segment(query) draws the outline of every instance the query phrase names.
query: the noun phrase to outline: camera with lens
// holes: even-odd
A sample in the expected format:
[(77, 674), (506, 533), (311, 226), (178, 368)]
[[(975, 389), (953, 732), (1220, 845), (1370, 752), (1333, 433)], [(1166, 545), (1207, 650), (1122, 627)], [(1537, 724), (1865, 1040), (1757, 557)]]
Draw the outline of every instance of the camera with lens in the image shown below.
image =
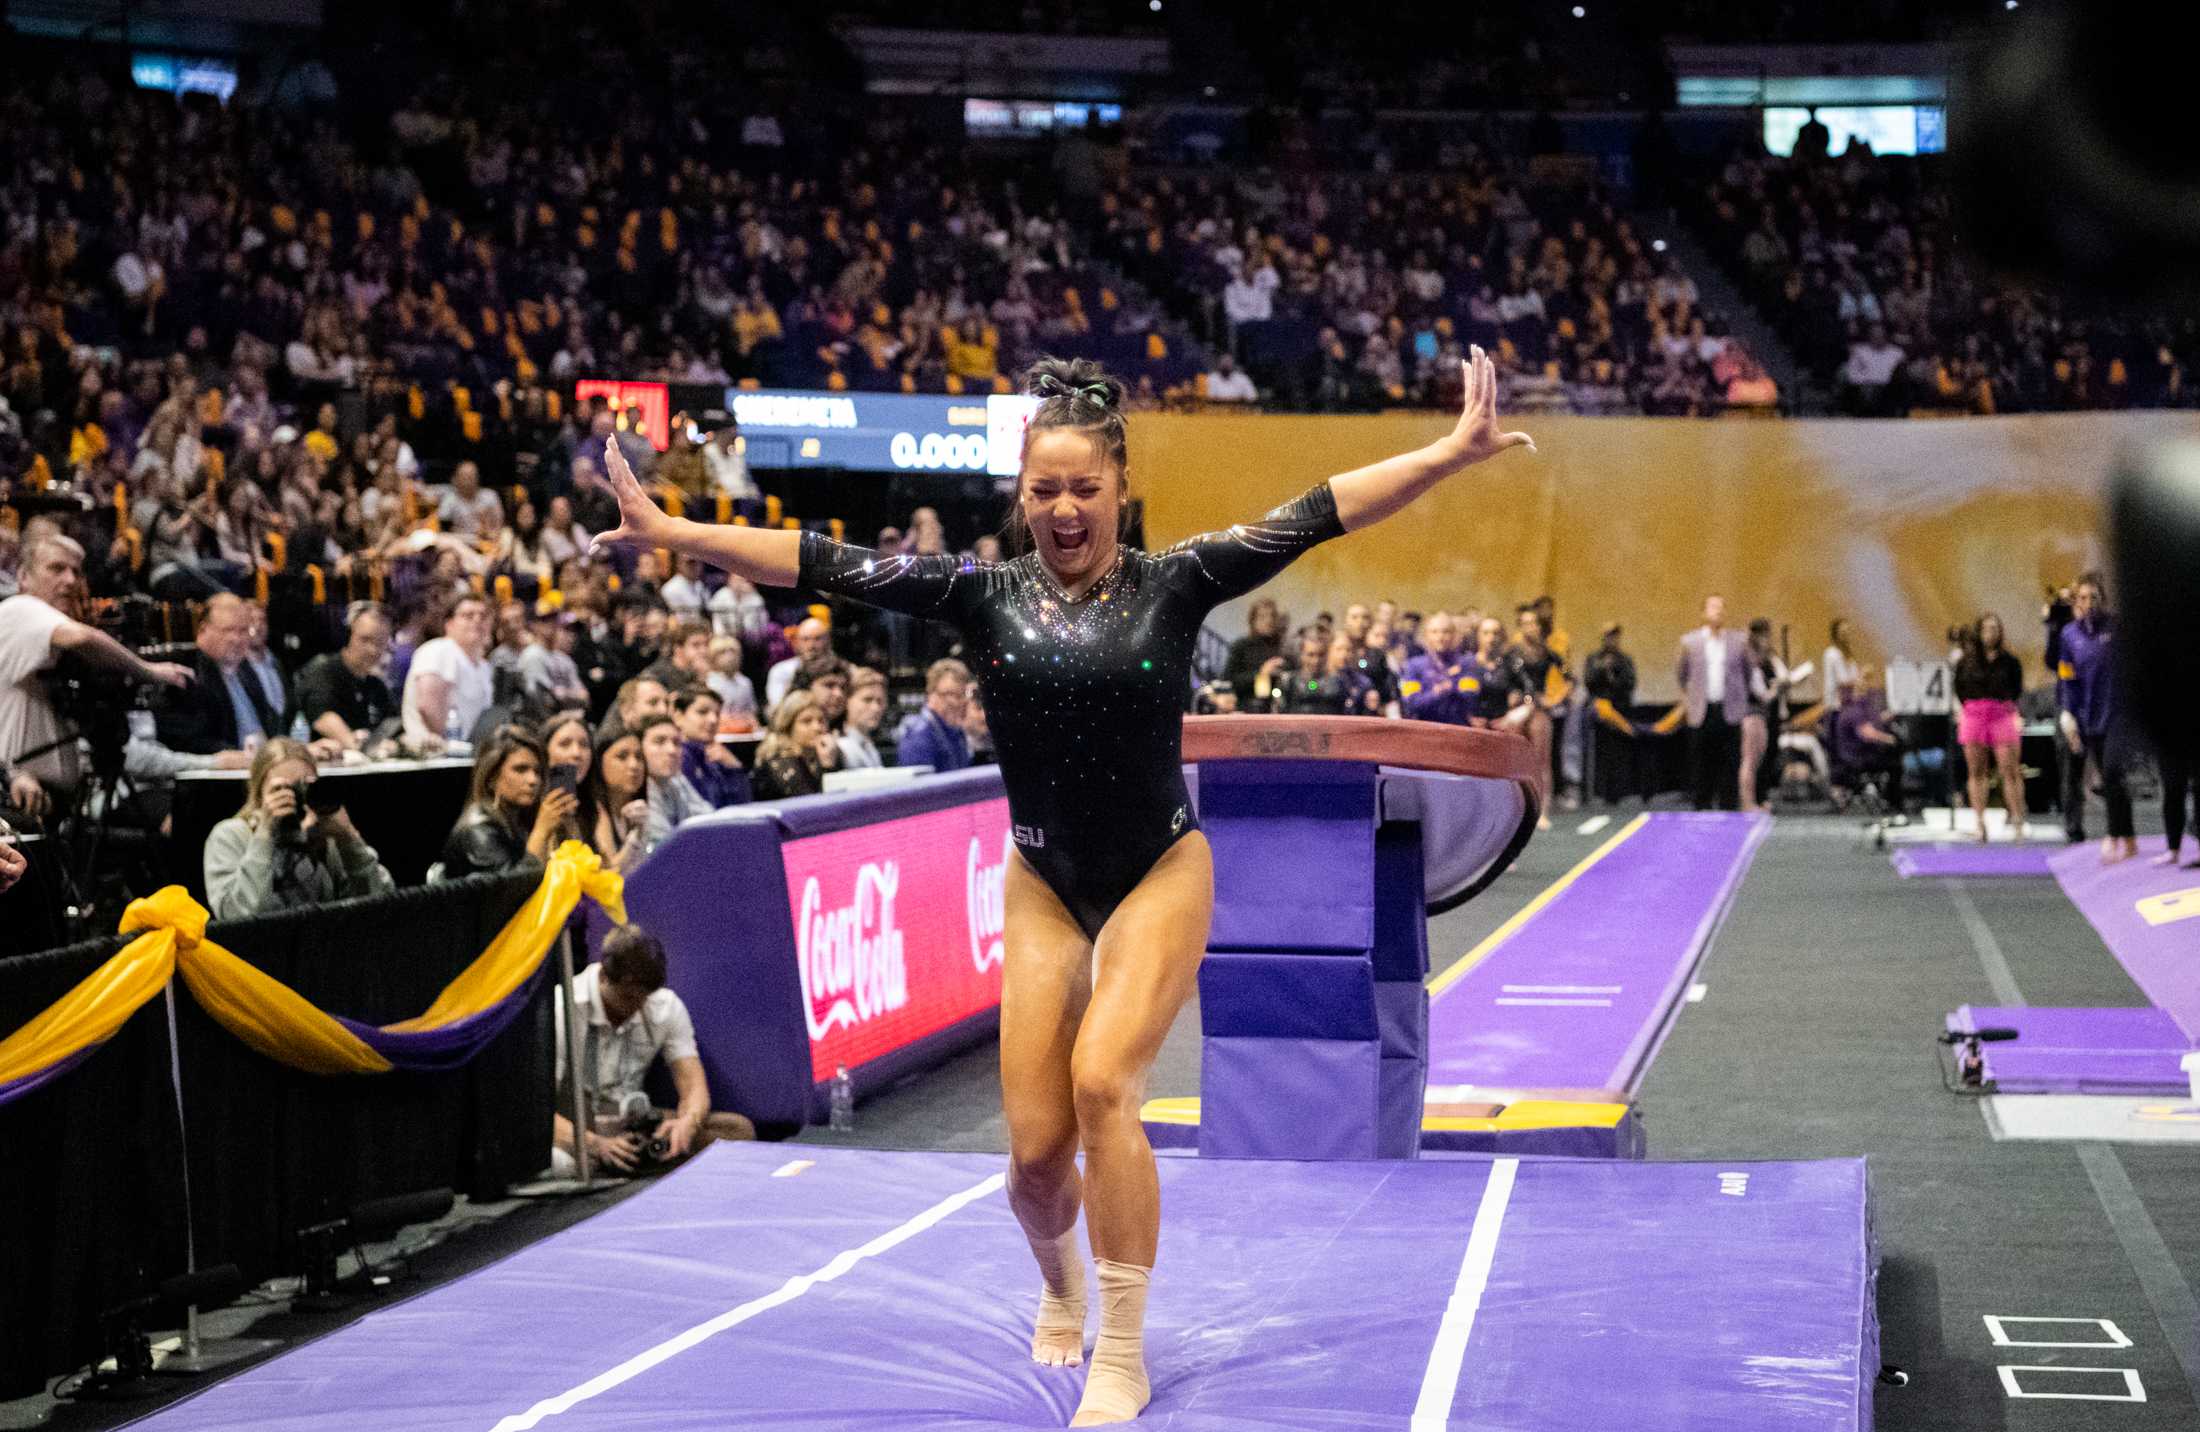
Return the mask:
[(635, 1091), (628, 1094), (621, 1100), (616, 1113), (616, 1133), (634, 1135), (641, 1147), (641, 1157), (648, 1162), (663, 1162), (669, 1155), (669, 1139), (654, 1135), (659, 1121), (654, 1105), (646, 1093)]

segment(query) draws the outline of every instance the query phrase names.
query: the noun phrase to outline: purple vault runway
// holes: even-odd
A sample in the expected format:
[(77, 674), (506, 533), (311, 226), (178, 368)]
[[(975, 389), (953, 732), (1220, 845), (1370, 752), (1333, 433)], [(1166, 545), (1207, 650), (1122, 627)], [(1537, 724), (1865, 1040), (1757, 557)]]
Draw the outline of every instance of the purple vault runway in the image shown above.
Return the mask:
[[(1160, 1161), (1166, 1221), (1146, 1340), (1155, 1401), (1137, 1427), (1163, 1432), (1257, 1429), (1665, 1429), (1868, 1428), (1878, 1355), (1868, 1183), (1862, 1160), (1717, 1165), (1465, 1158), (1420, 1162)], [(1027, 1356), (1037, 1284), (1028, 1249), (1003, 1199), (1001, 1158), (750, 1145), (715, 1147), (652, 1189), (491, 1267), (356, 1323), (135, 1424), (159, 1432), (444, 1432), (771, 1429), (1007, 1429), (1063, 1426), (1080, 1393), (1083, 1371), (1040, 1369)]]
[(1892, 866), (1901, 878), (2003, 878), (2048, 877), (2054, 874), (2049, 862), (2054, 853), (2049, 847), (2010, 844), (1989, 845), (1971, 842), (1899, 847), (1891, 853)]
[(1636, 1090), (1771, 823), (1762, 815), (1660, 812), (1638, 817), (1586, 862), (1433, 983), (1429, 1020), (1430, 1099), (1473, 1100), (1479, 1091), (1544, 1091), (1547, 1097), (1627, 1098)]

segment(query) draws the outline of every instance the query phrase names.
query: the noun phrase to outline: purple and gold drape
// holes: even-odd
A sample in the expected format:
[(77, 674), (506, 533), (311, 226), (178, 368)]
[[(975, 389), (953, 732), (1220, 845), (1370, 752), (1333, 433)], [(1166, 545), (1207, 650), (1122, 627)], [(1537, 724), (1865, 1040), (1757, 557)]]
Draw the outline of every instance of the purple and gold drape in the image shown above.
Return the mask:
[(440, 1070), (461, 1066), (506, 1027), (524, 1006), (554, 941), (584, 894), (624, 924), (623, 881), (584, 843), (570, 840), (553, 853), (538, 889), (470, 965), (448, 984), (424, 1013), (404, 1021), (379, 1027), (322, 1011), (294, 991), (205, 937), (209, 913), (177, 885), (132, 903), (120, 923), (121, 932), (140, 934), (51, 1007), (0, 1043), (0, 1105), (50, 1082), (88, 1057), (177, 974), (206, 1011), (238, 1038), (266, 1056), (307, 1072), (329, 1074)]

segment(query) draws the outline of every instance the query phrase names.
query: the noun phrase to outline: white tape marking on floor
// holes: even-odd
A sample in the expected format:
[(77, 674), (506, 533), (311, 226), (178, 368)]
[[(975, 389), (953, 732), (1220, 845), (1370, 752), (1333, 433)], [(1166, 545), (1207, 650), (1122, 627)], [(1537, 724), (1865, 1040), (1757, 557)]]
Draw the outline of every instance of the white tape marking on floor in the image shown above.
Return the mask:
[(1492, 1000), (1495, 1006), (1560, 1007), (1612, 1007), (1613, 1001), (1609, 999), (1563, 998), (1507, 998), (1502, 997)]
[(895, 1228), (854, 1249), (842, 1251), (816, 1272), (794, 1276), (772, 1293), (737, 1306), (664, 1341), (558, 1396), (540, 1401), (524, 1413), (506, 1417), (496, 1424), (493, 1432), (522, 1432), (620, 1385), (712, 1337), (773, 1308), (794, 1300), (819, 1284), (839, 1278), (863, 1260), (886, 1252), (917, 1234), (931, 1228), (960, 1209), (1003, 1188), (1006, 1173), (998, 1174), (947, 1198)]
[(814, 1166), (814, 1160), (798, 1159), (789, 1162), (774, 1170), (771, 1176), (775, 1178), (785, 1178), (798, 1175)]
[(1600, 814), (1591, 817), (1582, 822), (1578, 829), (1577, 834), (1584, 836), (1592, 836), (1600, 832), (1610, 824), (1612, 818), (1607, 814)]
[(1439, 1432), (1447, 1426), (1473, 1324), (1491, 1274), (1501, 1224), (1512, 1193), (1519, 1161), (1516, 1157), (1495, 1159), (1473, 1224), (1458, 1277), (1438, 1329), (1410, 1425), (1411, 1432)]
[(1701, 982), (1691, 983), (1685, 994), (1686, 1003), (1699, 1003), (1708, 995), (1708, 985)]
[(1606, 995), (1616, 995), (1622, 991), (1622, 986), (1612, 985), (1540, 985), (1506, 984), (1501, 986), (1501, 992), (1508, 994)]

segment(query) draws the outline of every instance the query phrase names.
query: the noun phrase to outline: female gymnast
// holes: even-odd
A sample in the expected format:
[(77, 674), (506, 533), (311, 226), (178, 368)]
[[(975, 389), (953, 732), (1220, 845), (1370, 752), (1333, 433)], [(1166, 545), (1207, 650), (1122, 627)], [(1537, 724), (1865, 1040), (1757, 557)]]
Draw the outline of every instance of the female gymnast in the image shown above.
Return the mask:
[(1044, 1365), (1074, 1366), (1083, 1361), (1087, 1296), (1074, 1225), (1084, 1206), (1102, 1313), (1075, 1427), (1134, 1419), (1151, 1396), (1142, 1353), (1144, 1306), (1159, 1233), (1156, 1166), (1138, 1115), (1146, 1073), (1197, 977), (1213, 907), (1211, 850), (1192, 817), (1179, 754), (1195, 639), (1210, 609), (1260, 586), (1317, 543), (1383, 520), (1449, 476), (1531, 439), (1497, 428), (1495, 367), (1478, 347), (1467, 364), (1464, 409), (1453, 431), (1432, 445), (1333, 477), (1261, 519), (1150, 554), (1118, 540), (1129, 492), (1123, 387), (1093, 362), (1042, 361), (1028, 384), (1040, 401), (1027, 427), (1012, 524), (1031, 550), (1000, 564), (947, 555), (884, 556), (812, 533), (700, 524), (667, 516), (646, 497), (614, 444), (605, 449), (622, 525), (595, 540), (694, 555), (761, 585), (810, 588), (956, 626), (987, 703), (1020, 858), (1008, 867), (1000, 1043), (1004, 1110), (1012, 1149), (1007, 1193), (1043, 1275), (1031, 1354)]

